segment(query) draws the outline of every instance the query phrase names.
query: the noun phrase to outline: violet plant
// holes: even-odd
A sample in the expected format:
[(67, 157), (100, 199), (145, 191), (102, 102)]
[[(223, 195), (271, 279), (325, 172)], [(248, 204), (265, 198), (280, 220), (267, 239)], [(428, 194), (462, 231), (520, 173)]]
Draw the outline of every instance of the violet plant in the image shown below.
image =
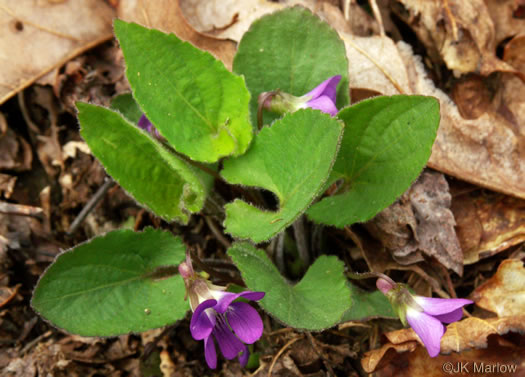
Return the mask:
[[(81, 134), (107, 171), (139, 204), (167, 222), (188, 224), (190, 217), (203, 211), (217, 178), (228, 184), (262, 188), (274, 194), (279, 207), (272, 210), (263, 197), (255, 204), (238, 198), (224, 206), (224, 230), (234, 241), (227, 253), (240, 271), (247, 290), (233, 294), (194, 271), (180, 236), (147, 227), (144, 231), (118, 230), (102, 235), (61, 254), (42, 276), (33, 294), (32, 307), (51, 323), (67, 331), (86, 336), (113, 336), (171, 325), (193, 310), (189, 331), (196, 340), (204, 340), (205, 358), (211, 368), (217, 365), (216, 341), (226, 359), (238, 358), (245, 365), (248, 355), (247, 345), (259, 339), (264, 328), (257, 310), (239, 298), (255, 301), (271, 316), (288, 326), (311, 331), (321, 331), (348, 319), (360, 319), (374, 315), (394, 316), (387, 299), (358, 289), (344, 277), (344, 263), (334, 256), (320, 255), (296, 285), (284, 278), (265, 251), (254, 246), (273, 239), (304, 215), (314, 223), (341, 227), (368, 220), (399, 197), (417, 177), (428, 160), (439, 122), (439, 105), (435, 98), (419, 96), (376, 97), (350, 106), (348, 64), (344, 45), (334, 29), (304, 8), (294, 7), (268, 15), (254, 22), (241, 41), (230, 73), (219, 60), (172, 35), (116, 19), (114, 27), (126, 61), (126, 74), (133, 93), (115, 98), (113, 109), (77, 102)], [(337, 182), (337, 191), (325, 196), (326, 189)], [(260, 127), (256, 128), (258, 108)]]

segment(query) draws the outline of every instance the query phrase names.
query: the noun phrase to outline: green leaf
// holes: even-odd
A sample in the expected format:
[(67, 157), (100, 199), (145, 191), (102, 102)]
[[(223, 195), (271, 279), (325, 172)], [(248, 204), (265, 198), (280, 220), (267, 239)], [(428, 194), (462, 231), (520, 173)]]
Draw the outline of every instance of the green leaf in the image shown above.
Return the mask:
[(249, 119), (249, 104), (250, 96), (242, 77), (237, 76), (228, 71), (223, 64), (208, 53), (200, 50), (188, 43), (182, 41), (172, 34), (165, 34), (157, 30), (148, 29), (133, 23), (116, 20), (114, 24), (115, 32), (123, 51), (127, 67), (126, 72), (136, 100), (148, 118), (158, 130), (178, 152), (183, 153), (195, 160), (206, 162), (214, 162), (224, 156), (244, 154), (254, 135)]
[(393, 309), (388, 299), (380, 291), (368, 292), (361, 289), (348, 281), (347, 285), (350, 290), (352, 299), (352, 306), (343, 314), (342, 322), (351, 321), (364, 321), (373, 318), (381, 317), (382, 318), (398, 318)]
[(423, 169), (430, 156), (440, 119), (438, 101), (432, 97), (398, 95), (390, 97), (378, 97), (364, 101), (340, 111), (338, 117), (345, 122), (345, 132), (339, 153), (329, 183), (342, 178), (345, 182), (341, 194), (327, 197), (314, 205), (307, 212), (308, 217), (317, 222), (340, 227), (354, 223), (367, 221), (389, 205), (398, 197), (407, 190)]
[(32, 306), (39, 314), (56, 326), (72, 333), (87, 336), (113, 336), (133, 332), (140, 332), (170, 324), (184, 317), (190, 306), (184, 301), (185, 291), (184, 282), (179, 275), (163, 279), (156, 279), (152, 277), (158, 267), (169, 266), (175, 267), (185, 258), (185, 247), (180, 238), (174, 237), (169, 233), (149, 228), (140, 234), (127, 230), (118, 230), (93, 239), (60, 255), (40, 279), (33, 295)]
[(110, 107), (111, 109), (119, 111), (126, 119), (135, 124), (137, 124), (140, 119), (142, 115), (142, 111), (134, 99), (131, 93), (124, 93), (113, 98)]
[[(296, 96), (302, 96), (330, 77), (337, 75), (342, 75), (337, 94), (337, 107), (341, 108), (349, 104), (349, 94), (348, 63), (344, 44), (335, 30), (307, 9), (300, 7), (292, 7), (264, 16), (253, 23), (240, 41), (233, 65), (234, 72), (244, 75), (249, 90), (251, 94), (251, 105), (252, 122), (256, 124), (257, 104), (257, 99), (260, 93), (278, 89)], [(264, 124), (269, 124), (280, 116), (264, 112)]]
[(337, 324), (346, 310), (351, 306), (350, 293), (346, 285), (346, 280), (343, 275), (344, 266), (342, 262), (333, 256), (321, 256), (314, 262), (300, 282), (295, 285), (291, 285), (282, 277), (263, 251), (256, 248), (247, 242), (233, 244), (228, 253), (238, 267), (247, 286), (250, 290), (267, 292), (265, 296), (258, 304), (277, 319), (287, 325), (296, 328), (310, 330), (322, 330)]
[(183, 223), (187, 223), (190, 213), (199, 212), (203, 207), (206, 194), (211, 183), (211, 178), (172, 154), (151, 138), (148, 134), (124, 119), (117, 113), (105, 108), (79, 102), (77, 106), (79, 112), (78, 116), (81, 126), (81, 134), (88, 144), (93, 154), (100, 160), (111, 176), (141, 204), (150, 209), (159, 216), (169, 221), (176, 220)]
[(280, 208), (277, 212), (261, 210), (240, 200), (226, 205), (226, 218), (225, 223), (226, 231), (236, 237), (260, 242), (271, 238), (293, 222), (312, 202), (319, 192), (328, 176), (337, 153), (338, 145), (342, 136), (342, 126), (339, 121), (317, 110), (305, 109), (286, 115), (271, 126), (264, 127), (257, 136), (252, 146), (245, 155), (226, 161), (221, 174), (229, 183), (261, 187), (271, 191), (276, 195), (280, 203)]

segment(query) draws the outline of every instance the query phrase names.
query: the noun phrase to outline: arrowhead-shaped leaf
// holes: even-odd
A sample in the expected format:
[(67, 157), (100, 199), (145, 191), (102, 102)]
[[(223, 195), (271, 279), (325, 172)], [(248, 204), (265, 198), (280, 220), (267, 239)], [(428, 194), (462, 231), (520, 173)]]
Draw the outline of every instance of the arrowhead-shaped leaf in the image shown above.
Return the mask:
[(188, 221), (190, 213), (199, 212), (203, 207), (206, 194), (211, 183), (211, 178), (172, 154), (156, 142), (146, 133), (124, 119), (117, 113), (105, 108), (78, 102), (77, 107), (79, 111), (78, 116), (81, 126), (81, 134), (88, 144), (92, 152), (102, 163), (112, 177), (141, 204), (150, 209), (159, 216), (169, 221), (176, 220), (183, 223)]
[[(334, 29), (308, 10), (302, 7), (292, 7), (264, 16), (253, 23), (240, 42), (234, 61), (233, 68), (234, 72), (244, 75), (249, 90), (252, 96), (251, 101), (252, 121), (255, 125), (257, 110), (257, 97), (262, 92), (278, 89), (296, 96), (302, 96), (330, 77), (337, 75), (342, 76), (337, 95), (337, 107), (341, 108), (349, 104), (348, 63), (344, 44)], [(279, 116), (269, 113), (264, 113), (264, 124), (269, 124)]]
[(33, 296), (32, 305), (37, 312), (54, 325), (75, 334), (86, 336), (113, 336), (133, 332), (139, 332), (168, 325), (184, 317), (190, 306), (184, 301), (185, 291), (184, 282), (180, 276), (159, 279), (155, 274), (159, 267), (170, 266), (174, 268), (185, 258), (185, 247), (180, 238), (174, 237), (169, 233), (149, 228), (141, 233), (125, 230), (114, 231), (103, 236), (95, 238), (60, 255), (40, 279)]
[(229, 72), (222, 63), (206, 52), (200, 50), (188, 43), (182, 41), (172, 34), (167, 34), (132, 23), (116, 20), (114, 25), (116, 34), (123, 51), (127, 68), (126, 72), (136, 100), (150, 121), (178, 152), (188, 155), (192, 159), (205, 162), (214, 162), (224, 156), (239, 155), (245, 152), (253, 136), (253, 132), (249, 117), (249, 107), (250, 95), (244, 84), (244, 79)]
[(325, 198), (311, 207), (307, 213), (308, 217), (317, 222), (340, 227), (354, 223), (366, 221), (388, 206), (412, 184), (421, 172), (429, 158), (439, 123), (439, 103), (435, 98), (419, 96), (378, 97), (364, 101), (340, 111), (338, 116), (345, 124), (345, 131), (339, 154), (333, 169), (330, 183), (342, 178), (344, 182), (342, 193)]
[(333, 256), (321, 256), (310, 267), (300, 282), (295, 285), (291, 285), (281, 276), (273, 263), (269, 260), (264, 251), (257, 249), (249, 243), (236, 243), (227, 251), (240, 271), (247, 286), (250, 290), (267, 292), (265, 296), (260, 302), (261, 307), (288, 326), (296, 328), (310, 330), (322, 330), (337, 324), (346, 310), (350, 307), (350, 295), (343, 272), (344, 268), (343, 263)]
[(226, 206), (226, 218), (225, 223), (226, 231), (236, 237), (261, 242), (269, 239), (291, 224), (312, 202), (318, 194), (329, 174), (337, 153), (339, 142), (342, 135), (342, 126), (339, 121), (317, 110), (306, 109), (285, 115), (281, 120), (277, 120), (271, 127), (267, 126), (260, 131), (250, 149), (245, 155), (226, 161), (221, 174), (229, 183), (260, 187), (271, 191), (277, 196), (280, 206), (279, 211), (264, 211), (238, 199)]

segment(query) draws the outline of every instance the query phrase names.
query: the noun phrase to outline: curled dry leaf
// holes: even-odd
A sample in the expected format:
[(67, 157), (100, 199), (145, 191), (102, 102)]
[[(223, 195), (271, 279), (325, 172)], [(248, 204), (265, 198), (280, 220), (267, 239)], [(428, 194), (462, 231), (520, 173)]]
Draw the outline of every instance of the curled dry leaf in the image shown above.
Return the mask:
[(391, 251), (393, 258), (401, 264), (413, 263), (422, 259), (415, 258), (420, 251), (429, 256), (435, 258), (446, 267), (461, 275), (463, 271), (463, 255), (454, 229), (455, 223), (454, 216), (450, 210), (451, 198), (447, 182), (443, 174), (428, 171), (423, 173), (402, 198), (377, 216), (366, 225), (368, 230), (382, 241), (384, 246)]
[(476, 289), (472, 295), (472, 298), (478, 306), (495, 313), (500, 317), (515, 315), (517, 316), (525, 312), (525, 269), (522, 261), (515, 259), (509, 259), (503, 261), (499, 266), (495, 275)]
[[(525, 333), (525, 315), (518, 315), (499, 318), (482, 319), (475, 317), (471, 317), (448, 325), (445, 334), (441, 340), (441, 355), (435, 359), (441, 361), (438, 371), (442, 376), (441, 365), (450, 358), (442, 355), (452, 353), (451, 357), (457, 360), (463, 360), (464, 355), (467, 360), (468, 355), (474, 355), (477, 353), (466, 350), (477, 349), (483, 349), (490, 345), (489, 336), (502, 335), (512, 332)], [(407, 349), (411, 345), (419, 344), (417, 348), (418, 353), (407, 357), (411, 360), (419, 359), (424, 365), (432, 360), (420, 342), (418, 337), (412, 329), (402, 329), (384, 334), (390, 343), (385, 345), (381, 348), (367, 352), (361, 362), (362, 365), (366, 372), (371, 373), (375, 371), (381, 366), (386, 366), (381, 361), (381, 355), (385, 354), (385, 348), (392, 344), (394, 350), (401, 345), (406, 345)], [(514, 355), (509, 361), (521, 360)], [(409, 375), (427, 375), (427, 373), (414, 373)], [(485, 359), (482, 358), (478, 360), (488, 362), (489, 358)], [(510, 343), (506, 342), (504, 344), (510, 347)], [(523, 344), (522, 347), (518, 352), (523, 352)], [(415, 360), (412, 365), (418, 364)], [(384, 375), (389, 375), (387, 370)], [(403, 354), (397, 356), (403, 358)], [(512, 347), (511, 352), (516, 349)]]
[(351, 90), (360, 89), (364, 89), (374, 91), (384, 95), (407, 94), (412, 94), (409, 84), (409, 79), (404, 61), (400, 55), (397, 47), (393, 40), (384, 36), (360, 37), (355, 36), (345, 33), (339, 33), (344, 41), (349, 62), (349, 82)]
[[(397, 45), (410, 77), (410, 85), (414, 93), (434, 96), (440, 100), (441, 110), (441, 123), (428, 165), (435, 169), (478, 185), (519, 197), (525, 198), (525, 166), (523, 162), (525, 158), (525, 132), (499, 114), (486, 113), (475, 120), (466, 120), (460, 114), (457, 107), (444, 92), (436, 88), (432, 82), (427, 78), (421, 61), (414, 57), (409, 46), (401, 42)], [(512, 77), (512, 85), (517, 85), (513, 95), (509, 88), (504, 88), (503, 96), (513, 96), (513, 105), (509, 107), (509, 111), (516, 117), (520, 117), (522, 113), (512, 113), (525, 105), (525, 96), (516, 95), (525, 89), (525, 85), (518, 77)]]
[(0, 54), (0, 104), (55, 68), (62, 65), (73, 57), (102, 42), (112, 38), (112, 27), (111, 22), (115, 15), (113, 9), (103, 1), (95, 0), (71, 0), (58, 3), (54, 2), (39, 2), (12, 0), (0, 0), (0, 51), (9, 51), (9, 54)]
[(393, 8), (397, 13), (415, 32), (427, 49), (432, 60), (437, 63), (444, 61), (449, 69), (454, 71), (457, 76), (465, 73), (476, 72), (487, 75), (495, 71), (501, 71), (514, 72), (511, 67), (496, 57), (496, 45), (494, 25), (487, 8), (483, 0), (473, 0), (469, 1), (455, 0), (441, 1), (397, 0)]
[(9, 199), (12, 193), (16, 182), (17, 178), (18, 177), (0, 173), (0, 197), (5, 197), (3, 198)]
[(524, 5), (515, 0), (484, 0), (495, 26), (495, 35), (496, 43), (498, 44), (508, 38), (516, 35), (525, 33), (525, 19), (518, 16), (519, 9), (524, 7)]
[(525, 352), (525, 347), (522, 345), (509, 343), (504, 337), (494, 336), (489, 341), (488, 349), (478, 349), (430, 358), (426, 350), (422, 347), (417, 347), (414, 352), (396, 353), (392, 350), (387, 354), (392, 360), (386, 364), (382, 361), (376, 368), (374, 376), (379, 377), (411, 377), (415, 376), (436, 377), (441, 377), (448, 374), (453, 375), (465, 375), (477, 377), (496, 376), (522, 376), (525, 372), (525, 363), (522, 356)]
[(5, 170), (26, 171), (31, 169), (31, 167), (33, 156), (31, 147), (22, 137), (15, 134), (8, 126), (7, 121), (3, 114), (0, 112), (0, 170)]
[(525, 200), (520, 199), (496, 193), (482, 193), (477, 191), (468, 193), (453, 195), (452, 210), (457, 222), (456, 232), (464, 255), (464, 264), (472, 264), (481, 259), (489, 257), (525, 240)]
[(234, 41), (239, 42), (243, 35), (249, 28), (252, 22), (266, 14), (282, 9), (285, 5), (267, 0), (245, 0), (241, 1), (233, 0), (180, 0), (180, 7), (185, 17), (191, 25), (196, 31), (223, 39), (230, 39)]
[(380, 348), (372, 351), (367, 352), (361, 361), (361, 364), (363, 368), (367, 373), (371, 373), (384, 368), (392, 362), (394, 358), (398, 358), (400, 354), (407, 352), (414, 352), (417, 347), (417, 343), (414, 341), (399, 344), (395, 344), (389, 343), (384, 345)]
[[(417, 250), (416, 231), (417, 227), (417, 223), (408, 195), (406, 191), (401, 198), (378, 214), (371, 220), (363, 225), (375, 238), (379, 239), (385, 248), (391, 252), (393, 258), (400, 264), (411, 264), (423, 260), (422, 256)], [(415, 253), (420, 257), (413, 261)], [(406, 257), (411, 255), (409, 262)]]
[(454, 228), (455, 224), (454, 216), (450, 210), (451, 198), (448, 188), (448, 184), (443, 175), (438, 173), (430, 172), (424, 172), (410, 190), (409, 195), (411, 204), (414, 211), (417, 222), (416, 234), (418, 242), (418, 248), (429, 256), (434, 257), (446, 267), (452, 269), (461, 276), (463, 272), (463, 254), (458, 242)]
[(235, 43), (231, 41), (217, 38), (203, 34), (194, 29), (188, 22), (183, 14), (178, 0), (160, 0), (156, 1), (140, 0), (130, 0), (126, 1), (120, 1), (118, 7), (118, 17), (126, 21), (135, 22), (151, 28), (155, 28), (168, 33), (173, 33), (181, 39), (189, 42), (201, 49), (208, 51), (223, 62), (227, 68), (231, 70), (233, 59), (236, 49)]
[(231, 0), (180, 0), (180, 7), (185, 17), (194, 29), (201, 33), (218, 38), (232, 40), (238, 43), (244, 34), (255, 20), (265, 15), (287, 7), (298, 5), (306, 7), (328, 23), (339, 32), (353, 32), (359, 35), (369, 35), (378, 30), (377, 24), (359, 5), (352, 3), (348, 5), (352, 10), (347, 21), (339, 8), (327, 2), (322, 2), (314, 0), (285, 0), (278, 2), (267, 0), (245, 0), (241, 1)]
[(452, 90), (452, 97), (462, 117), (467, 120), (472, 120), (478, 118), (489, 111), (491, 106), (491, 98), (493, 95), (488, 88), (482, 76), (472, 74), (464, 77), (455, 84)]

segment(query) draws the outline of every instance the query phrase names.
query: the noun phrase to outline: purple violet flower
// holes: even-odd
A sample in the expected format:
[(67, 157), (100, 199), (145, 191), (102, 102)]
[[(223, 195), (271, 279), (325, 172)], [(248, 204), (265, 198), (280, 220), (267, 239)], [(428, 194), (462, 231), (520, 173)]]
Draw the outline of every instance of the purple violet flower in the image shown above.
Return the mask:
[(462, 310), (463, 306), (468, 305), (474, 302), (467, 299), (452, 299), (432, 298), (415, 295), (412, 294), (404, 284), (394, 283), (383, 278), (379, 278), (376, 283), (377, 288), (388, 298), (404, 325), (409, 324), (419, 337), (425, 346), (430, 357), (436, 357), (440, 351), (440, 341), (445, 332), (445, 328), (442, 323), (452, 323), (460, 320), (463, 314)]
[(154, 126), (153, 125), (145, 115), (143, 113), (138, 122), (138, 127), (150, 133), (151, 133), (154, 128)]
[(239, 293), (226, 292), (224, 287), (213, 285), (207, 280), (197, 275), (193, 270), (188, 254), (185, 261), (179, 265), (179, 272), (184, 279), (191, 306), (193, 313), (190, 324), (190, 331), (194, 340), (204, 340), (205, 359), (210, 368), (215, 369), (217, 365), (217, 356), (215, 341), (217, 341), (220, 350), (225, 357), (230, 360), (238, 356), (241, 365), (245, 366), (249, 357), (249, 352), (246, 344), (252, 344), (262, 336), (263, 328), (263, 322), (257, 311), (246, 302), (233, 302), (238, 298), (255, 301), (264, 298), (265, 292), (246, 291)]
[(310, 108), (319, 110), (332, 116), (336, 115), (338, 111), (336, 105), (336, 98), (337, 86), (341, 79), (341, 75), (336, 75), (324, 81), (312, 90), (301, 97), (297, 97), (287, 93), (277, 90), (270, 92), (264, 92), (259, 95), (259, 102), (265, 109), (279, 114), (283, 114), (287, 112), (293, 112), (305, 108)]
[(142, 114), (137, 124), (139, 128), (143, 129), (144, 130), (158, 138), (162, 138), (158, 130), (157, 129), (145, 115), (146, 114)]

